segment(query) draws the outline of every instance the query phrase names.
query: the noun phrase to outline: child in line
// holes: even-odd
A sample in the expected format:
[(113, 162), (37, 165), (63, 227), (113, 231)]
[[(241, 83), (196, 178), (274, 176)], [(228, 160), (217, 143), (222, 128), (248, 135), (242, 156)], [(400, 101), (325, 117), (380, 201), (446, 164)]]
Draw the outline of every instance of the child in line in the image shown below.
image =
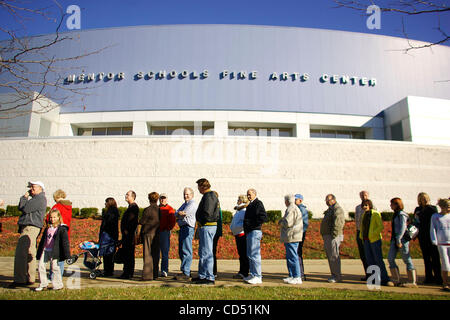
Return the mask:
[(431, 220), (430, 231), (430, 235), (432, 243), (437, 246), (441, 261), (441, 272), (443, 280), (443, 290), (449, 292), (450, 292), (449, 284), (448, 279), (448, 273), (450, 270), (450, 214), (449, 216), (450, 208), (450, 199), (439, 199), (437, 203), (442, 212), (433, 214)]
[(52, 209), (49, 214), (49, 223), (45, 229), (38, 248), (36, 259), (39, 260), (38, 268), (40, 281), (40, 285), (34, 290), (39, 291), (46, 290), (48, 286), (48, 282), (46, 268), (46, 263), (49, 262), (53, 271), (52, 284), (54, 290), (59, 290), (63, 288), (63, 283), (59, 265), (58, 262), (63, 261), (70, 257), (70, 248), (68, 236), (68, 227), (62, 223), (62, 216), (58, 209)]

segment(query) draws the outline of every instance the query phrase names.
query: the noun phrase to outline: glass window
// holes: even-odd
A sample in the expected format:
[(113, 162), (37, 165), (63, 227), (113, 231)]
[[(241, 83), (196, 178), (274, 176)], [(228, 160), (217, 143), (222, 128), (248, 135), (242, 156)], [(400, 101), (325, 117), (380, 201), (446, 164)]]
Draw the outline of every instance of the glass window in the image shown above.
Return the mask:
[(132, 127), (123, 127), (122, 130), (122, 135), (132, 135)]
[(334, 130), (322, 130), (322, 138), (336, 138), (336, 131)]
[(110, 135), (132, 135), (132, 127), (105, 127), (103, 128), (78, 128), (78, 133), (77, 131), (78, 136), (89, 136)]
[(364, 132), (360, 131), (355, 131), (351, 132), (352, 134), (352, 138), (355, 139), (365, 139), (365, 136)]
[(350, 139), (365, 139), (365, 133), (362, 131), (340, 130), (324, 129), (311, 129), (310, 132), (310, 137), (315, 138), (329, 138)]
[(352, 133), (349, 131), (337, 131), (336, 134), (336, 138), (345, 139), (351, 139), (352, 137)]
[(151, 134), (154, 135), (165, 135), (166, 133), (166, 127), (155, 127), (157, 126), (153, 127), (152, 125), (151, 130)]
[(167, 127), (167, 135), (193, 135), (194, 133), (194, 128), (192, 127)]
[(106, 135), (106, 128), (93, 128), (92, 131), (92, 135), (95, 136), (102, 135)]
[(248, 127), (244, 128), (236, 127), (228, 127), (228, 136), (250, 136), (273, 137), (292, 137), (292, 129), (288, 128), (268, 128)]
[(92, 128), (78, 128), (78, 136), (91, 136), (92, 134)]
[(321, 136), (321, 130), (319, 129), (311, 129), (310, 132), (310, 137), (316, 138), (320, 138)]
[(107, 128), (107, 135), (121, 135), (122, 129), (123, 128), (117, 127), (119, 128), (114, 128), (114, 127), (112, 128)]
[(214, 135), (214, 129), (213, 127), (209, 127), (207, 128), (203, 128), (203, 135)]

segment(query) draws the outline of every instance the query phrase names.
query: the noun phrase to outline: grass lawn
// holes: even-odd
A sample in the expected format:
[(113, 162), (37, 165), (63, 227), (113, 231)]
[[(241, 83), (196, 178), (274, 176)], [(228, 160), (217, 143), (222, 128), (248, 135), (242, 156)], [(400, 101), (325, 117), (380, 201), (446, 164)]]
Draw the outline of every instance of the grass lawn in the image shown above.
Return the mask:
[(407, 294), (377, 291), (318, 288), (314, 288), (270, 287), (226, 287), (222, 286), (208, 287), (189, 286), (183, 287), (165, 287), (144, 286), (140, 287), (114, 288), (89, 288), (77, 290), (64, 289), (59, 291), (54, 291), (34, 292), (30, 290), (16, 290), (0, 289), (0, 299), (7, 300), (129, 300), (244, 300), (361, 300), (450, 300), (450, 295)]

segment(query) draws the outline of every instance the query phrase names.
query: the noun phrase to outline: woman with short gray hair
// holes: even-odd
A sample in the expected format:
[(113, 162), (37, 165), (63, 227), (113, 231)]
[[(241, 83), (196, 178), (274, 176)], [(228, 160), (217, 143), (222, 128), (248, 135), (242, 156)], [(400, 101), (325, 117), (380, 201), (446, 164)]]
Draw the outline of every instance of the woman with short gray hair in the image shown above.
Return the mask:
[(285, 244), (287, 265), (289, 274), (288, 278), (283, 279), (285, 283), (292, 284), (301, 284), (302, 282), (299, 260), (297, 251), (299, 243), (302, 241), (303, 227), (303, 222), (302, 215), (299, 209), (295, 204), (295, 197), (292, 193), (284, 197), (286, 208), (283, 218), (279, 220), (278, 224), (281, 226), (281, 233), (280, 240)]

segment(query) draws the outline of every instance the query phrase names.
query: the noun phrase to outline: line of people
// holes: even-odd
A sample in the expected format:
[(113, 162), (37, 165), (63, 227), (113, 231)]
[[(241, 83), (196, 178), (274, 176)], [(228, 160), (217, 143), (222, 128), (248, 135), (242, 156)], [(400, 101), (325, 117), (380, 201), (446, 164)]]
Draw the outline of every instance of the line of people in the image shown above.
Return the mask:
[[(425, 266), (425, 279), (423, 284), (433, 284), (442, 285), (444, 291), (449, 291), (448, 274), (450, 270), (450, 214), (450, 202), (448, 198), (438, 200), (438, 205), (441, 210), (439, 214), (436, 206), (431, 205), (430, 196), (423, 192), (419, 193), (417, 198), (418, 204), (414, 211), (414, 218), (410, 219), (408, 214), (404, 212), (404, 205), (401, 198), (395, 197), (390, 200), (390, 206), (394, 213), (391, 223), (391, 237), (388, 255), (388, 260), (391, 277), (389, 277), (382, 255), (381, 240), (381, 234), (384, 228), (381, 215), (376, 209), (370, 199), (368, 191), (360, 191), (361, 204), (355, 207), (356, 235), (359, 253), (365, 272), (373, 265), (378, 266), (381, 272), (381, 285), (393, 286), (417, 287), (417, 274), (411, 258), (409, 245), (412, 238), (408, 230), (408, 225), (411, 224), (418, 228), (418, 238)], [(399, 268), (395, 261), (399, 252), (405, 265), (408, 279), (406, 283), (401, 283), (401, 276)], [(368, 272), (362, 280), (366, 280), (370, 276)], [(338, 274), (336, 278), (340, 279)]]
[[(222, 232), (222, 213), (217, 192), (213, 191), (208, 180), (203, 178), (195, 181), (202, 198), (198, 205), (194, 198), (194, 190), (186, 186), (183, 192), (184, 202), (177, 211), (169, 205), (167, 195), (154, 192), (148, 194), (149, 204), (139, 220), (139, 208), (136, 202), (136, 193), (130, 189), (125, 196), (128, 206), (120, 221), (121, 238), (119, 242), (119, 213), (115, 199), (107, 197), (99, 233), (99, 243), (111, 241), (120, 243), (123, 262), (123, 272), (119, 278), (132, 279), (135, 267), (135, 246), (142, 243), (144, 265), (141, 280), (146, 281), (168, 276), (169, 265), (170, 233), (177, 222), (179, 226), (178, 252), (181, 261), (180, 272), (173, 279), (189, 281), (195, 284), (214, 284), (217, 277), (217, 244)], [(64, 270), (64, 260), (70, 257), (69, 243), (72, 207), (63, 190), (57, 190), (53, 195), (55, 203), (46, 218), (46, 201), (43, 182), (29, 182), (29, 191), (20, 199), (19, 208), (22, 212), (18, 222), (20, 235), (16, 250), (14, 265), (14, 281), (9, 287), (29, 286), (35, 282), (36, 258), (39, 262), (39, 272), (41, 283), (37, 290), (45, 290), (49, 283), (45, 273), (45, 263), (51, 263), (50, 277), (56, 290), (62, 288), (62, 277)], [(367, 191), (360, 191), (361, 204), (355, 208), (356, 236), (359, 251), (366, 275), (362, 280), (367, 280), (369, 266), (378, 266), (381, 272), (381, 284), (389, 286), (400, 285), (400, 273), (395, 259), (399, 251), (407, 267), (408, 281), (404, 286), (416, 286), (416, 273), (409, 252), (409, 240), (405, 237), (408, 219), (401, 198), (392, 198), (391, 205), (394, 215), (392, 222), (392, 235), (388, 259), (391, 278), (387, 273), (381, 250), (381, 234), (383, 227), (381, 216), (374, 206)], [(415, 211), (415, 222), (420, 231), (418, 237), (425, 264), (425, 283), (443, 284), (444, 290), (448, 291), (449, 252), (450, 236), (449, 199), (440, 199), (438, 203), (441, 209), (439, 215), (425, 192), (418, 195), (418, 206)], [(249, 284), (262, 284), (261, 255), (262, 226), (267, 220), (267, 214), (263, 204), (257, 197), (257, 190), (249, 189), (246, 195), (239, 195), (230, 228), (234, 236), (239, 257), (239, 272), (233, 277)], [(308, 226), (308, 213), (301, 194), (284, 196), (286, 208), (283, 217), (277, 222), (280, 226), (280, 239), (285, 245), (288, 277), (283, 279), (285, 283), (300, 284), (306, 280), (303, 263), (302, 250)], [(320, 228), (331, 273), (329, 283), (342, 282), (339, 248), (342, 242), (345, 219), (344, 211), (337, 202), (334, 194), (328, 194), (325, 199), (328, 208), (324, 213)], [(193, 253), (192, 243), (195, 236), (199, 241), (199, 260), (197, 277), (190, 276)], [(104, 271), (102, 276), (109, 277), (114, 275), (114, 253), (103, 255)], [(36, 240), (46, 220), (47, 226), (36, 253)]]

